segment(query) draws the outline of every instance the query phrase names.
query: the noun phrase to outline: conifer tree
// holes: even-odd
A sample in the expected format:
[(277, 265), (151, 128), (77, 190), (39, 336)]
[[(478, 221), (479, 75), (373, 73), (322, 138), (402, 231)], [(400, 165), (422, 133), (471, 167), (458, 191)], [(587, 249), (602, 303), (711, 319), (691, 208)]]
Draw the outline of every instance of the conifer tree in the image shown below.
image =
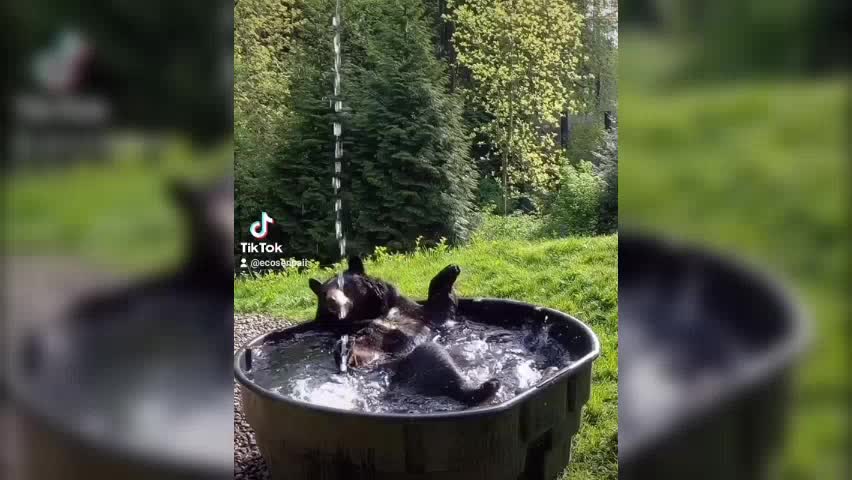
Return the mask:
[(357, 246), (385, 245), (392, 249), (412, 248), (417, 237), (422, 236), (427, 244), (446, 238), (451, 242), (464, 241), (470, 232), (473, 209), (473, 193), (476, 177), (469, 154), (469, 140), (464, 130), (460, 98), (447, 93), (447, 75), (443, 64), (438, 60), (432, 40), (432, 21), (420, 0), (401, 0), (393, 2), (373, 1), (370, 9), (373, 13), (369, 34), (364, 37), (364, 59), (356, 68), (356, 92), (353, 97), (351, 177), (352, 181), (352, 232)]
[(447, 74), (434, 52), (430, 21), (419, 0), (350, 0), (344, 2), (343, 63), (342, 88), (344, 115), (335, 115), (330, 99), (333, 82), (332, 67), (331, 18), (335, 2), (328, 0), (304, 0), (302, 10), (304, 21), (291, 62), (290, 97), (291, 122), (270, 172), (271, 197), (269, 210), (283, 232), (288, 256), (308, 256), (324, 261), (336, 261), (338, 255), (334, 232), (334, 201), (332, 184), (334, 140), (332, 125), (336, 118), (343, 122), (344, 156), (342, 182), (344, 222), (350, 253), (370, 254), (377, 245), (396, 250), (412, 248), (420, 236), (426, 245), (444, 238), (451, 242), (465, 241), (471, 230), (474, 212), (473, 193), (476, 177), (468, 152), (469, 142), (461, 117), (461, 99), (447, 93)]
[(289, 109), (291, 113), (286, 130), (279, 132), (282, 138), (281, 145), (270, 166), (267, 181), (269, 196), (267, 210), (277, 221), (277, 230), (281, 231), (286, 256), (314, 258), (324, 262), (337, 260), (335, 245), (332, 184), (334, 140), (332, 126), (335, 117), (329, 101), (333, 81), (331, 71), (332, 60), (331, 21), (333, 2), (328, 0), (309, 0), (301, 4), (303, 23), (291, 53)]

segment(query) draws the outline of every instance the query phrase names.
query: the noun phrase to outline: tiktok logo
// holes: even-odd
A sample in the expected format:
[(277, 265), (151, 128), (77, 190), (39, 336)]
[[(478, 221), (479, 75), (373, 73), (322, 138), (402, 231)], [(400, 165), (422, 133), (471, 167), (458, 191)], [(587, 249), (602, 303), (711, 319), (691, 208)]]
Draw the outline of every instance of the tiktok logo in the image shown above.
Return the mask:
[(268, 229), (268, 225), (275, 223), (274, 219), (265, 212), (262, 211), (261, 220), (255, 222), (251, 224), (249, 231), (254, 238), (259, 239), (264, 239), (269, 233)]

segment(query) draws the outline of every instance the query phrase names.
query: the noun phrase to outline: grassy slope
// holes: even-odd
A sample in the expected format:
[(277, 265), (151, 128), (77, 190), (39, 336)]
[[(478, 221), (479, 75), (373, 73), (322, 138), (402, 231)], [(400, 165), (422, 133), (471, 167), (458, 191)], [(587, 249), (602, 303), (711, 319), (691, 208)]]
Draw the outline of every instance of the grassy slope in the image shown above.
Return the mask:
[[(567, 478), (582, 480), (613, 480), (617, 478), (617, 408), (618, 404), (617, 321), (617, 236), (540, 241), (479, 239), (464, 248), (423, 250), (407, 255), (380, 255), (366, 263), (368, 272), (392, 282), (410, 297), (425, 298), (429, 279), (444, 266), (451, 263), (460, 265), (463, 271), (457, 285), (460, 295), (509, 298), (547, 306), (573, 314), (590, 325), (601, 339), (603, 352), (594, 367), (594, 381), (591, 399), (585, 409), (582, 429), (577, 437)], [(235, 284), (235, 311), (239, 313), (264, 312), (296, 320), (312, 318), (315, 307), (315, 297), (306, 285), (309, 275), (324, 279), (332, 275), (331, 271), (313, 271), (301, 274), (293, 273), (238, 280)]]
[(15, 255), (56, 255), (73, 257), (94, 263), (93, 268), (102, 268), (136, 274), (150, 273), (168, 268), (181, 258), (185, 232), (177, 211), (168, 195), (167, 184), (173, 178), (204, 180), (226, 169), (230, 148), (226, 146), (202, 155), (175, 141), (164, 146), (152, 160), (151, 154), (129, 148), (117, 151), (111, 161), (75, 164), (64, 168), (23, 170), (2, 179), (3, 197), (0, 208), (7, 225), (3, 238), (8, 253)]
[[(814, 316), (819, 337), (801, 373), (800, 400), (785, 461), (785, 478), (840, 478), (845, 462), (846, 399), (849, 387), (846, 370), (848, 278), (848, 173), (844, 119), (848, 96), (842, 79), (786, 81), (766, 80), (701, 86), (661, 92), (638, 78), (620, 82), (621, 144), (619, 208), (622, 220), (667, 232), (764, 262), (783, 275), (799, 292)], [(643, 63), (645, 59), (673, 57), (638, 51), (621, 51), (625, 62)], [(630, 38), (624, 41), (625, 48), (642, 48), (643, 43)], [(627, 72), (640, 72), (632, 64), (622, 67)]]

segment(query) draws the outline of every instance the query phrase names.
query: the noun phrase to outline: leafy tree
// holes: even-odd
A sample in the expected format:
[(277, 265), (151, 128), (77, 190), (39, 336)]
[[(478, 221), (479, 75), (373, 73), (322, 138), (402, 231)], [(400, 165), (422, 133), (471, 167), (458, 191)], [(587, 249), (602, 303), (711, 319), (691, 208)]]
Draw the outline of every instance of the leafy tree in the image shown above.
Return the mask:
[[(473, 81), (468, 91), (471, 100), (480, 106), (489, 117), (487, 121), (479, 125), (476, 130), (490, 140), (491, 146), (501, 157), (500, 173), (504, 191), (522, 184), (545, 190), (553, 187), (559, 179), (562, 160), (555, 141), (555, 133), (560, 115), (565, 111), (576, 113), (582, 106), (577, 84), (583, 79), (578, 72), (583, 55), (581, 38), (584, 17), (569, 0), (447, 0), (451, 12), (446, 16), (455, 26), (453, 41), (458, 63), (470, 71)], [(508, 205), (504, 194), (504, 213)]]

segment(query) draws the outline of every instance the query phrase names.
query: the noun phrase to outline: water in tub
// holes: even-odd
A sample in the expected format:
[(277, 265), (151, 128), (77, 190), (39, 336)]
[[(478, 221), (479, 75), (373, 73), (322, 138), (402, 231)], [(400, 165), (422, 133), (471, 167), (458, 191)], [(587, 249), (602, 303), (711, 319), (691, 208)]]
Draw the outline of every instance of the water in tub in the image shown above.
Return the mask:
[[(296, 334), (287, 339), (252, 348), (253, 365), (249, 376), (259, 385), (288, 397), (313, 404), (342, 409), (379, 413), (422, 413), (455, 411), (468, 408), (446, 397), (427, 397), (390, 384), (391, 373), (387, 367), (379, 366), (340, 373), (334, 361), (332, 350), (337, 337), (329, 333), (310, 331)], [(501, 387), (496, 396), (485, 405), (493, 405), (507, 401), (553, 375), (571, 362), (567, 351), (549, 336), (549, 324), (536, 327), (528, 326), (510, 329), (461, 319), (435, 333), (432, 339), (446, 348), (463, 373), (472, 383), (479, 384), (491, 378), (500, 379)]]

